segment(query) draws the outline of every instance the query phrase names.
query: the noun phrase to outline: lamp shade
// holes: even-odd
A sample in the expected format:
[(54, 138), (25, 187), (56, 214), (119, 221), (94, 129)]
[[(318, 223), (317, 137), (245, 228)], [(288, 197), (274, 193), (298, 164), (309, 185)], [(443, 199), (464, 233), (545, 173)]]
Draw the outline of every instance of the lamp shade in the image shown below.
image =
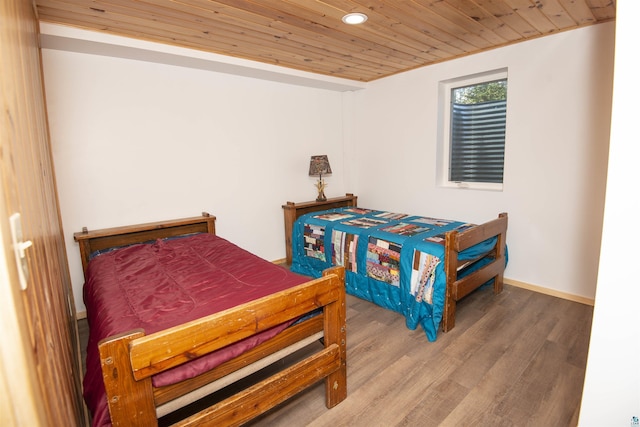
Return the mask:
[(327, 155), (313, 155), (311, 157), (309, 169), (309, 176), (320, 176), (332, 173), (329, 161)]

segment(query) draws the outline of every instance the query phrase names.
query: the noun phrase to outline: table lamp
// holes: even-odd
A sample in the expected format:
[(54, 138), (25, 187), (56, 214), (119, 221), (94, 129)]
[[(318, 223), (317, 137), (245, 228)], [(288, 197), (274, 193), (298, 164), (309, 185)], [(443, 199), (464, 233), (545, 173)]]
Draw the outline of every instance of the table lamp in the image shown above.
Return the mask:
[(311, 157), (309, 171), (309, 176), (318, 176), (319, 178), (318, 182), (315, 184), (318, 190), (318, 196), (315, 200), (319, 202), (326, 201), (327, 199), (324, 193), (324, 189), (326, 185), (322, 177), (323, 174), (330, 174), (332, 173), (331, 169), (327, 155), (313, 155)]

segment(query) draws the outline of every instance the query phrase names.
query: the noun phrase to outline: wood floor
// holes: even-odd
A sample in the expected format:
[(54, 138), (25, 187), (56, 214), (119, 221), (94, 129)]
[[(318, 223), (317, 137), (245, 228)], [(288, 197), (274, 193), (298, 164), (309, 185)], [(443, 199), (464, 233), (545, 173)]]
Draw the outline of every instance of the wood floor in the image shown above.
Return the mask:
[[(491, 287), (481, 288), (459, 303), (456, 327), (447, 334), (441, 333), (436, 342), (428, 342), (422, 330), (409, 331), (402, 316), (351, 296), (347, 297), (348, 398), (330, 411), (324, 405), (324, 386), (318, 384), (253, 422), (251, 426), (425, 426), (577, 426), (593, 308), (589, 306), (506, 285), (503, 293), (494, 297)], [(81, 334), (86, 340), (86, 326), (81, 325)]]

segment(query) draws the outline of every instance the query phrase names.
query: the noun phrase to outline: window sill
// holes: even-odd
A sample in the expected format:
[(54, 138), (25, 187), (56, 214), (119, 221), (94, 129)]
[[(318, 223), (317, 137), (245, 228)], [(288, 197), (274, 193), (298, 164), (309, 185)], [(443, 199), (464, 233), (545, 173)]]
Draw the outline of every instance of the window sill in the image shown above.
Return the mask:
[(440, 185), (441, 188), (452, 189), (474, 190), (489, 191), (495, 191), (499, 192), (503, 191), (503, 184), (486, 183), (464, 182), (447, 182)]

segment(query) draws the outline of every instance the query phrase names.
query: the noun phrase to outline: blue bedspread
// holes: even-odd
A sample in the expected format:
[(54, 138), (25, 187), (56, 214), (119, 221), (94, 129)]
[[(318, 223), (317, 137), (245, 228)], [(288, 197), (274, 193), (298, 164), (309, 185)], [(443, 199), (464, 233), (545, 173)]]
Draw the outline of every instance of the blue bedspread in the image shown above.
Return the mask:
[[(295, 222), (292, 235), (292, 271), (314, 277), (320, 277), (323, 270), (334, 265), (344, 265), (346, 272), (346, 289), (348, 293), (405, 315), (407, 328), (414, 330), (421, 324), (429, 341), (435, 341), (444, 308), (446, 280), (444, 269), (444, 232), (456, 229), (461, 231), (474, 225), (463, 222), (349, 207), (303, 215)], [(474, 259), (492, 249), (496, 242), (494, 237), (459, 254), (459, 260)]]

